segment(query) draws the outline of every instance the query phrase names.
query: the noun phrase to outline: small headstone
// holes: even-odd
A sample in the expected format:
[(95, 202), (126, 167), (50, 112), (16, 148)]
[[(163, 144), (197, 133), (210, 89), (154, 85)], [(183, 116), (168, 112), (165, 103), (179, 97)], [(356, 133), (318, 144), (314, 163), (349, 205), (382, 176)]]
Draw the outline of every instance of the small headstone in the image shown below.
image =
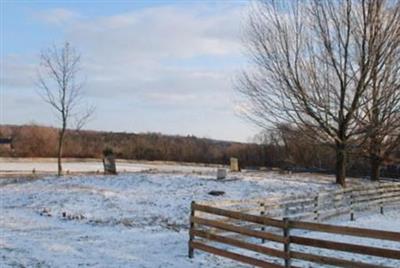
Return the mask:
[(230, 171), (233, 172), (239, 172), (240, 170), (239, 166), (239, 162), (237, 158), (231, 157), (230, 160)]
[(217, 171), (217, 179), (220, 180), (225, 179), (227, 175), (227, 173), (226, 169), (222, 168), (218, 168)]
[(103, 152), (103, 159), (104, 173), (107, 174), (117, 174), (116, 168), (115, 159), (113, 152), (111, 149), (105, 149)]

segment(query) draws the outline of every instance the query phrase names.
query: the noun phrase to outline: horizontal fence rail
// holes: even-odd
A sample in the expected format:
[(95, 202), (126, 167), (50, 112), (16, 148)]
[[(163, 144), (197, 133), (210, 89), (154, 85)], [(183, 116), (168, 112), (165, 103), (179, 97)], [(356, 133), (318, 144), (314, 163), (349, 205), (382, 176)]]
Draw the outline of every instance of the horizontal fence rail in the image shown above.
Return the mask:
[(371, 183), (371, 185), (354, 186), (342, 189), (302, 195), (280, 197), (282, 196), (276, 196), (268, 198), (244, 200), (205, 201), (200, 203), (209, 206), (222, 208), (254, 215), (258, 215), (281, 219), (287, 217), (294, 220), (302, 220), (323, 221), (338, 216), (348, 215), (351, 220), (355, 220), (356, 214), (367, 210), (378, 209), (383, 215), (385, 206), (390, 206), (400, 203), (400, 183), (396, 182), (385, 182), (383, 183)]
[[(396, 261), (400, 259), (400, 232), (386, 231), (342, 226), (294, 220), (289, 218), (277, 219), (209, 206), (192, 202), (191, 207), (189, 238), (189, 257), (193, 258), (195, 249), (231, 259), (240, 262), (260, 267), (294, 267), (291, 262), (296, 261), (306, 262), (308, 268), (310, 263), (318, 266), (323, 265), (331, 265), (341, 267), (387, 267), (372, 263), (368, 263), (369, 258), (365, 258), (361, 261), (348, 257), (347, 259), (337, 252), (354, 254), (361, 256), (367, 256), (378, 257)], [(356, 244), (338, 240), (343, 236), (348, 236), (356, 238), (378, 239), (382, 241), (389, 241), (394, 248), (370, 246), (368, 242)], [(323, 233), (323, 238), (313, 238), (310, 233)], [(251, 229), (249, 223), (264, 227), (257, 230)], [(316, 254), (314, 249), (322, 250), (329, 253), (321, 254)], [(227, 233), (236, 233), (241, 238), (228, 236)], [(235, 221), (235, 223), (227, 222), (227, 218)], [(268, 243), (260, 244), (260, 238)], [(226, 233), (215, 232), (216, 228)], [(396, 265), (391, 267), (400, 267), (400, 261)], [(271, 227), (279, 232), (270, 231)], [(291, 234), (300, 230), (299, 234)], [(328, 252), (336, 252), (336, 254), (332, 254)]]

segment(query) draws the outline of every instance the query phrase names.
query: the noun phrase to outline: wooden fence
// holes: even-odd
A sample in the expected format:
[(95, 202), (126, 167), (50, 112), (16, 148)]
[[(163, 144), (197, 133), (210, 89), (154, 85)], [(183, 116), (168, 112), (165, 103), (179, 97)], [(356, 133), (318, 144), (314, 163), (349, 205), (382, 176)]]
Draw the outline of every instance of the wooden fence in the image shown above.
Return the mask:
[(204, 205), (214, 206), (256, 215), (266, 216), (280, 219), (286, 217), (296, 220), (305, 220), (322, 221), (337, 216), (344, 215), (348, 215), (351, 220), (354, 220), (357, 213), (373, 209), (379, 209), (382, 214), (385, 206), (389, 206), (400, 203), (400, 183), (396, 182), (387, 182), (383, 183), (372, 183), (368, 185), (355, 186), (337, 190), (328, 191), (298, 195), (284, 196), (285, 197), (276, 196), (267, 198), (244, 200), (230, 200), (211, 202), (200, 202)]
[[(332, 256), (332, 250), (346, 253), (357, 254), (364, 256), (382, 257), (386, 263), (388, 259), (397, 263), (393, 267), (400, 267), (400, 232), (394, 232), (332, 225), (292, 220), (288, 218), (278, 219), (208, 206), (192, 202), (191, 209), (189, 240), (189, 257), (193, 258), (195, 249), (231, 259), (248, 264), (261, 267), (293, 267), (292, 262), (300, 262), (315, 263), (318, 267), (322, 264), (343, 267), (387, 267), (374, 263), (368, 263), (364, 261), (354, 260), (353, 256), (347, 258)], [(364, 238), (374, 239), (391, 242), (392, 248), (375, 247), (368, 245)], [(356, 243), (358, 244), (337, 241), (342, 235), (363, 238), (365, 243)], [(246, 224), (242, 225), (234, 224), (221, 220), (227, 218), (243, 223), (250, 223), (258, 225), (259, 229), (248, 228)], [(235, 233), (242, 238), (234, 238), (213, 231), (216, 229), (222, 230), (226, 233)], [(310, 236), (310, 232), (322, 233), (324, 237), (328, 236), (328, 239), (314, 238)], [(328, 254), (315, 254), (315, 249), (328, 251)], [(279, 233), (265, 230), (269, 228), (279, 230)], [(260, 244), (259, 239), (266, 240), (268, 244)], [(329, 235), (333, 235), (336, 239), (329, 239)], [(228, 251), (227, 247), (234, 248)]]

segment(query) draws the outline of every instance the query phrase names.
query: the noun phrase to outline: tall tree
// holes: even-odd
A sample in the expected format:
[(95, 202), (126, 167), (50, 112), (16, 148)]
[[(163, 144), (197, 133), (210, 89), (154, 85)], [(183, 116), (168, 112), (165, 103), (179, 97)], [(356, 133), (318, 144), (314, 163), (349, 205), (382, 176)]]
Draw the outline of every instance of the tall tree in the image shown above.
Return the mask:
[(400, 143), (400, 1), (394, 1), (389, 7), (385, 8), (385, 1), (374, 1), (378, 15), (377, 15), (374, 23), (370, 25), (370, 31), (376, 31), (378, 40), (382, 40), (379, 45), (374, 47), (374, 59), (377, 64), (372, 69), (371, 73), (372, 77), (363, 99), (366, 104), (358, 115), (360, 119), (359, 127), (363, 135), (361, 140), (364, 153), (369, 159), (370, 163), (372, 180), (378, 180), (380, 176), (380, 171), (382, 163), (389, 160)]
[(362, 98), (371, 80), (371, 71), (375, 63), (372, 48), (380, 44), (376, 32), (371, 30), (371, 26), (378, 15), (373, 0), (358, 1), (344, 0), (332, 1), (328, 0), (280, 1), (269, 0), (257, 2), (250, 11), (248, 27), (245, 38), (245, 42), (253, 65), (241, 76), (238, 88), (249, 104), (245, 106), (246, 116), (261, 127), (268, 127), (272, 124), (278, 125), (287, 124), (304, 131), (305, 136), (312, 132), (313, 138), (332, 145), (336, 152), (336, 182), (345, 187), (346, 167), (350, 140), (356, 134), (357, 122), (355, 116), (363, 104)]
[(57, 117), (60, 121), (60, 127), (58, 135), (58, 145), (57, 149), (58, 167), (58, 175), (62, 175), (62, 158), (64, 141), (67, 128), (71, 122), (71, 119), (75, 119), (78, 128), (82, 127), (93, 113), (93, 107), (82, 110), (82, 89), (83, 83), (78, 80), (78, 73), (80, 70), (81, 57), (69, 43), (65, 42), (61, 47), (54, 46), (45, 50), (41, 54), (41, 60), (38, 75), (38, 85), (40, 89), (40, 94), (44, 101), (50, 105), (56, 113)]

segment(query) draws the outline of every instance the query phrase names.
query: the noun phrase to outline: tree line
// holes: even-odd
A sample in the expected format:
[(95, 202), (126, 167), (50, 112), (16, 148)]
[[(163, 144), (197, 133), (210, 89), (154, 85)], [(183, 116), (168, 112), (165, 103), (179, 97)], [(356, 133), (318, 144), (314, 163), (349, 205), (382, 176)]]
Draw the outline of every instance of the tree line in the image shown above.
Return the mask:
[[(102, 158), (104, 149), (112, 149), (117, 158), (137, 160), (189, 162), (207, 164), (229, 164), (230, 157), (237, 157), (242, 168), (278, 168), (284, 170), (335, 173), (335, 153), (332, 147), (312, 139), (305, 139), (302, 132), (282, 125), (279, 129), (263, 132), (253, 138), (254, 143), (244, 143), (221, 141), (190, 136), (178, 136), (164, 135), (157, 133), (134, 133), (75, 130), (66, 130), (64, 157), (81, 158)], [(0, 137), (12, 138), (12, 150), (0, 148), (0, 157), (58, 157), (57, 147), (59, 134), (59, 129), (35, 125), (0, 125)], [(347, 172), (353, 176), (368, 176), (368, 162), (360, 156), (361, 152), (352, 150), (353, 157), (349, 158), (347, 164)], [(382, 176), (400, 178), (400, 169), (395, 165), (400, 159), (400, 145), (395, 154), (397, 161), (385, 162), (385, 168), (382, 172)]]
[[(243, 167), (263, 166), (267, 163), (272, 163), (273, 154), (268, 154), (264, 147), (254, 143), (250, 144), (234, 142), (220, 141), (192, 136), (178, 136), (164, 135), (157, 133), (148, 133), (138, 134), (132, 133), (76, 130), (66, 129), (63, 151), (63, 157), (90, 158), (101, 158), (105, 149), (111, 149), (117, 158), (154, 161), (152, 160), (187, 162), (222, 164), (229, 164), (230, 157), (238, 157)], [(13, 150), (6, 150), (0, 151), (0, 156), (29, 157), (58, 157), (59, 128), (30, 125), (19, 126), (11, 125), (4, 125), (0, 127), (0, 137), (11, 137)]]

